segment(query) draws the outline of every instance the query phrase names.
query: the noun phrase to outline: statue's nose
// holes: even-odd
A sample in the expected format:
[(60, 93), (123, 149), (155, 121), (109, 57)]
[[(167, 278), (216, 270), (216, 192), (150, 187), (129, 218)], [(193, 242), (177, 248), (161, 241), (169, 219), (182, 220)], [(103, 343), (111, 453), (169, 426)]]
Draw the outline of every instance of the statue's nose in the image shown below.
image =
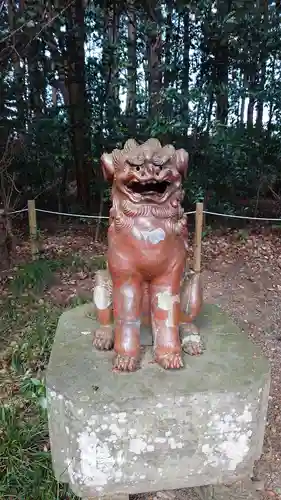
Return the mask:
[(144, 164), (144, 165), (136, 167), (137, 174), (143, 177), (147, 177), (152, 175), (153, 174), (151, 166), (148, 164)]
[(138, 175), (143, 176), (146, 174), (146, 170), (144, 165), (140, 166), (137, 166), (135, 169)]
[(146, 162), (141, 166), (137, 166), (136, 168), (136, 172), (137, 172), (139, 176), (144, 177), (153, 177), (158, 176), (161, 170), (161, 167), (153, 165), (152, 163)]
[(151, 163), (147, 163), (145, 167), (145, 172), (147, 176), (155, 177), (155, 176), (159, 175), (161, 168), (158, 166), (156, 166)]

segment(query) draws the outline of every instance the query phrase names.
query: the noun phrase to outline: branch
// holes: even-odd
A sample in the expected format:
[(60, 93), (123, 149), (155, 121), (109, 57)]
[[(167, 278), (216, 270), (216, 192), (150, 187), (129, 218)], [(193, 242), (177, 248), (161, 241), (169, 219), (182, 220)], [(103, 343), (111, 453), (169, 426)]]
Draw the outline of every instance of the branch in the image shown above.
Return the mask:
[[(47, 21), (39, 30), (28, 42), (23, 49), (24, 50), (49, 26), (59, 17), (71, 6), (74, 4), (75, 0), (71, 0), (65, 7)], [(25, 28), (30, 28), (35, 26), (35, 22), (30, 19), (20, 25), (19, 27), (12, 31), (7, 35), (4, 38), (0, 39), (0, 45), (4, 44), (6, 42), (15, 36), (15, 34), (21, 31)], [(1, 9), (3, 8), (4, 0), (3, 0), (3, 4), (1, 4)], [(4, 47), (1, 51), (1, 53), (4, 49)], [(13, 45), (13, 46), (15, 50), (14, 43)], [(44, 14), (45, 16), (45, 12), (44, 10)], [(32, 22), (32, 27), (31, 25)]]
[[(15, 152), (18, 141), (23, 142), (19, 139), (15, 139), (11, 133), (7, 139), (4, 150), (2, 156), (0, 160), (0, 196), (2, 200), (3, 205), (6, 212), (10, 210), (11, 206), (11, 201), (13, 196), (15, 192), (20, 193), (16, 186), (15, 182), (16, 172), (10, 173), (9, 170), (15, 156)], [(14, 206), (16, 205), (18, 196), (14, 201)]]
[(29, 41), (25, 47), (25, 49), (44, 31), (49, 25), (53, 23), (53, 21), (59, 17), (63, 13), (71, 6), (75, 3), (75, 0), (71, 0), (63, 9), (47, 22), (35, 36)]
[(4, 7), (5, 0), (2, 0), (0, 7), (0, 15)]

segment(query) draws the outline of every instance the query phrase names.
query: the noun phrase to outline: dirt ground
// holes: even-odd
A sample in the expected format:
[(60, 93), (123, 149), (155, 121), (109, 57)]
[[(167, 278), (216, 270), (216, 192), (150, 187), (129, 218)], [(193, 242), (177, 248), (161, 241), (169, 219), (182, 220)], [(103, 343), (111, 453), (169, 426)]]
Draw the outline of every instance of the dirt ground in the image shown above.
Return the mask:
[[(248, 231), (214, 231), (204, 238), (202, 251), (203, 259), (203, 274), (205, 301), (219, 304), (262, 349), (266, 357), (270, 360), (272, 371), (272, 380), (267, 423), (263, 454), (255, 470), (256, 485), (262, 499), (281, 499), (281, 400), (280, 396), (281, 384), (281, 331), (280, 327), (281, 313), (280, 301), (281, 287), (281, 229), (273, 230), (256, 228)], [(45, 236), (43, 240), (44, 253), (48, 258), (63, 255), (67, 252), (79, 253), (85, 258), (104, 253), (105, 244), (97, 245), (93, 243), (92, 235), (82, 230), (75, 230), (75, 238), (72, 231), (54, 236)], [(85, 271), (71, 273), (66, 270), (60, 273), (57, 283), (46, 292), (49, 298), (57, 303), (66, 304), (75, 297), (90, 298), (93, 280), (91, 276)], [(176, 492), (162, 492), (134, 497), (135, 500), (195, 499), (195, 492), (180, 490)], [(28, 246), (20, 245), (20, 253), (25, 254)], [(188, 255), (192, 261), (192, 244)]]
[[(280, 251), (281, 239), (277, 236), (254, 235), (247, 240), (238, 244), (234, 239), (233, 248), (229, 247), (230, 243), (229, 238), (223, 237), (203, 243), (203, 252), (205, 264), (203, 274), (205, 302), (219, 304), (262, 349), (266, 357), (270, 360), (272, 373), (271, 390), (266, 431), (263, 454), (255, 469), (253, 485), (256, 485), (261, 499), (274, 498), (281, 499), (281, 346), (281, 310), (280, 305), (281, 283), (281, 255)], [(137, 496), (138, 500), (171, 500), (198, 499), (194, 491), (180, 490), (176, 492), (162, 492), (157, 495), (149, 495)], [(222, 254), (212, 259), (211, 254), (216, 254), (219, 247)]]
[[(213, 233), (204, 239), (202, 252), (203, 256), (203, 276), (205, 301), (215, 303), (221, 306), (262, 349), (266, 357), (270, 360), (272, 371), (272, 381), (267, 424), (263, 455), (256, 468), (255, 473), (256, 484), (259, 490), (263, 490), (263, 498), (281, 498), (281, 400), (280, 396), (281, 386), (281, 331), (280, 327), (281, 313), (280, 301), (281, 289), (281, 231), (258, 230), (252, 231), (232, 231), (225, 234)], [(50, 291), (57, 301), (64, 302), (77, 294), (84, 298), (89, 296), (92, 280), (86, 274), (72, 277), (67, 287), (62, 283)], [(138, 496), (139, 499), (148, 500), (153, 498), (182, 499), (190, 497), (190, 492), (183, 490), (172, 493), (159, 492), (159, 496), (153, 495)], [(190, 258), (192, 262), (192, 245), (190, 251)], [(89, 254), (93, 251), (86, 245)], [(104, 248), (99, 248), (100, 254)], [(191, 498), (195, 498), (194, 492)]]
[(253, 259), (246, 263), (242, 257), (233, 263), (223, 265), (219, 260), (213, 262), (212, 269), (205, 271), (204, 278), (206, 286), (205, 291), (206, 301), (221, 305), (245, 331), (262, 349), (271, 364), (271, 389), (266, 432), (264, 446), (263, 455), (255, 470), (256, 477), (264, 481), (264, 491), (281, 493), (281, 400), (280, 396), (281, 382), (281, 332), (280, 328), (281, 312), (280, 306), (281, 274), (279, 255), (274, 250), (273, 259), (270, 255), (264, 254), (262, 259)]

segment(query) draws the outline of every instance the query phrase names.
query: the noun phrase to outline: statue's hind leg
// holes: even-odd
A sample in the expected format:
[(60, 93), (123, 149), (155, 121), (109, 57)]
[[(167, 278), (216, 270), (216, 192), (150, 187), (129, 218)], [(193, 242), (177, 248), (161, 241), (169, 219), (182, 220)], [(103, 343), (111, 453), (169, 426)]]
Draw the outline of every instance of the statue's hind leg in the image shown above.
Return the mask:
[(204, 349), (204, 345), (198, 328), (194, 323), (194, 321), (200, 312), (203, 304), (203, 292), (201, 284), (201, 279), (199, 274), (194, 274), (190, 277), (186, 276), (183, 281), (181, 293), (181, 306), (180, 329), (181, 342), (183, 351), (191, 355), (201, 355)]
[(93, 345), (100, 350), (109, 350), (113, 348), (114, 340), (114, 334), (112, 318), (112, 281), (108, 270), (100, 270), (96, 272), (95, 280), (95, 284), (93, 296), (97, 316), (100, 326), (96, 330), (94, 334)]

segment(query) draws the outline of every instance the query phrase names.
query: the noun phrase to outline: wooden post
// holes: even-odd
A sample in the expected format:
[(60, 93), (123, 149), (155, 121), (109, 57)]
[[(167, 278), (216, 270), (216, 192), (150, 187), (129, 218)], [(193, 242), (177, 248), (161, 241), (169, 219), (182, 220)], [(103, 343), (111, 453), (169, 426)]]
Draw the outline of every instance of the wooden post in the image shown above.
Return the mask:
[(30, 242), (31, 248), (32, 260), (36, 260), (38, 256), (37, 235), (37, 226), (36, 217), (35, 200), (28, 200), (28, 208), (29, 228)]
[(202, 203), (196, 203), (195, 225), (195, 232), (194, 253), (194, 271), (198, 274), (201, 270), (201, 258), (202, 236), (203, 218), (204, 204)]

